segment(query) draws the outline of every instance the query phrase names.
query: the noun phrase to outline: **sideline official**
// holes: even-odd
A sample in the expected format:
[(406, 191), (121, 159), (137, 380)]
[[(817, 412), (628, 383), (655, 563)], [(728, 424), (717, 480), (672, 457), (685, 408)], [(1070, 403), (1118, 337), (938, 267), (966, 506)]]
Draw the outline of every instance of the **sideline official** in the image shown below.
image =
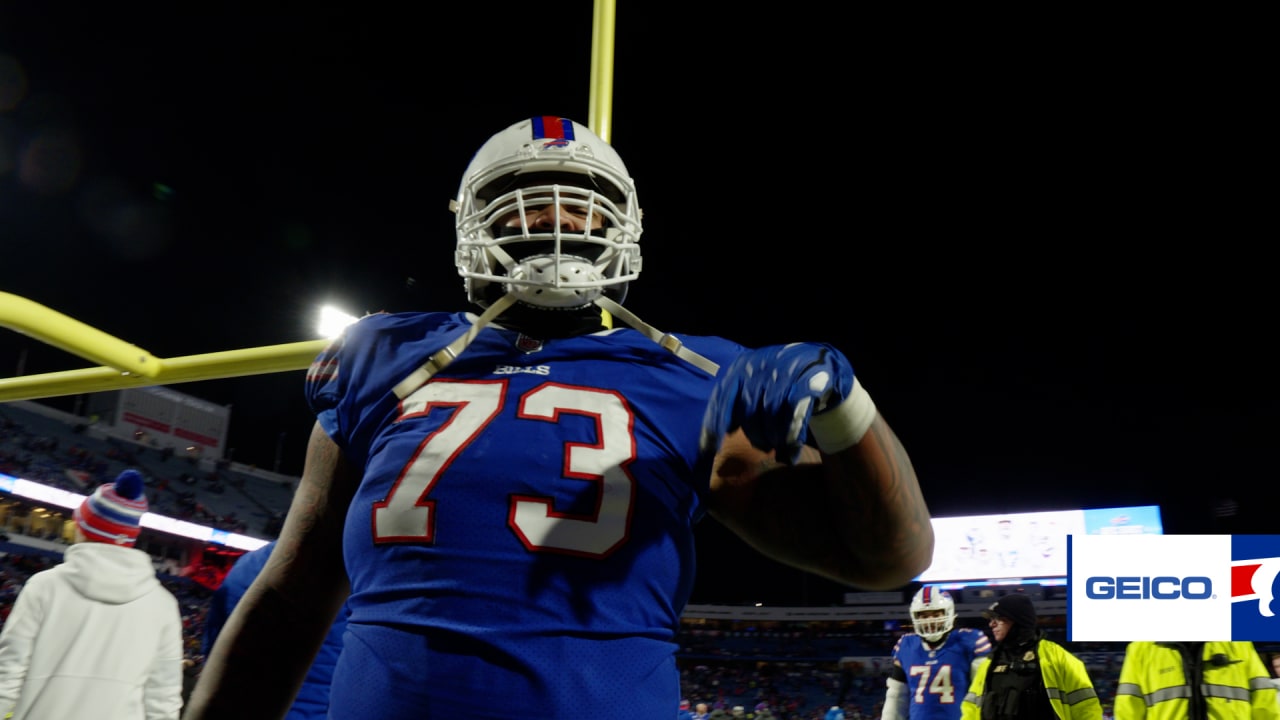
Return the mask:
[(1129, 642), (1122, 666), (1114, 707), (1115, 720), (1276, 720), (1280, 715), (1276, 688), (1254, 645), (1249, 642), (1142, 642)]
[(989, 660), (979, 667), (962, 705), (962, 720), (1102, 720), (1101, 705), (1084, 664), (1063, 647), (1045, 637), (1037, 626), (1037, 616), (1031, 599), (1023, 594), (1016, 593), (1003, 596), (983, 613), (988, 619), (996, 645)]

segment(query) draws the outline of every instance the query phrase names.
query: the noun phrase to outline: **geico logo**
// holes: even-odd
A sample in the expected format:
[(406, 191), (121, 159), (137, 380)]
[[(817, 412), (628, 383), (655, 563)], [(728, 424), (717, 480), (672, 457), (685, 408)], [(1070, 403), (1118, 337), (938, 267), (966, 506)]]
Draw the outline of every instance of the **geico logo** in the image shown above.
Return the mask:
[(1207, 599), (1213, 596), (1212, 582), (1208, 577), (1194, 576), (1182, 578), (1168, 576), (1146, 577), (1112, 577), (1097, 576), (1086, 579), (1085, 591), (1088, 598), (1101, 600), (1112, 599)]

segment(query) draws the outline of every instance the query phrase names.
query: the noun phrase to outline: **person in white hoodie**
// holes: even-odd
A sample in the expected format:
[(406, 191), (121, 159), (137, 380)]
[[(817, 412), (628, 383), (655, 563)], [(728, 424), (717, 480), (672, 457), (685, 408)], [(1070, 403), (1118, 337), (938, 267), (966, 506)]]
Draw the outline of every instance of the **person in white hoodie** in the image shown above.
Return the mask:
[(69, 720), (92, 717), (96, 720), (177, 720), (182, 707), (183, 657), (182, 621), (177, 600), (158, 580), (150, 556), (134, 546), (147, 505), (141, 474), (127, 469), (113, 482), (98, 487), (74, 512), (75, 542), (66, 550), (63, 563), (30, 576), (22, 589), (0, 634), (0, 718), (19, 720)]

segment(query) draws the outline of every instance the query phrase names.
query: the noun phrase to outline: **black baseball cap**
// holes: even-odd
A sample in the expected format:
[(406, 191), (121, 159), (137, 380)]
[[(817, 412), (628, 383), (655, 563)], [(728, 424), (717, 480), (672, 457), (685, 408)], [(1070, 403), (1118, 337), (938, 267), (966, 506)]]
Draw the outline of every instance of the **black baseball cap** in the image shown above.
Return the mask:
[(982, 613), (985, 618), (1001, 617), (1010, 620), (1015, 624), (1024, 627), (1034, 627), (1037, 623), (1037, 615), (1032, 601), (1027, 595), (1020, 593), (1012, 593), (1002, 597), (992, 604)]

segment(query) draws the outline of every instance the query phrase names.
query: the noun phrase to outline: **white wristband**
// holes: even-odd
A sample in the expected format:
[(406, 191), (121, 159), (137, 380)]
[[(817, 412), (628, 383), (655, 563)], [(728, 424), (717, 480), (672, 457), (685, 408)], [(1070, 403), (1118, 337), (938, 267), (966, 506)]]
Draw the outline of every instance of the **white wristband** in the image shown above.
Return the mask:
[(809, 429), (816, 444), (824, 453), (833, 454), (851, 447), (859, 442), (873, 423), (877, 413), (876, 405), (855, 376), (852, 390), (847, 398), (835, 407), (812, 416), (809, 423)]

